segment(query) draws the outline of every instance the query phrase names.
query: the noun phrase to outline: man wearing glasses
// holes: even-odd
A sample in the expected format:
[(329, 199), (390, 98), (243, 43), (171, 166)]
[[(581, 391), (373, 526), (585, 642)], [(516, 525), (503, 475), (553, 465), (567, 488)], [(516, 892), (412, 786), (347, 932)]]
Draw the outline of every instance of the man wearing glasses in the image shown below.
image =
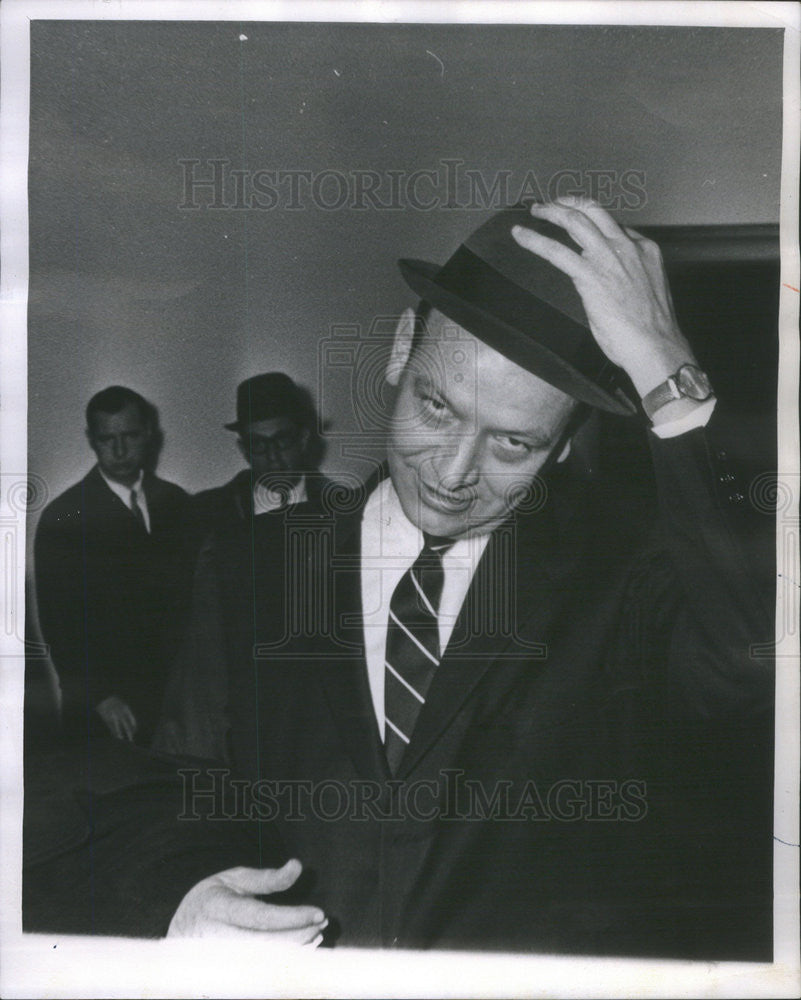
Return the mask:
[[(169, 935), (251, 937), (325, 945), (664, 955), (735, 954), (730, 922), (741, 920), (742, 942), (761, 934), (758, 907), (729, 898), (734, 865), (721, 849), (729, 830), (754, 831), (752, 846), (735, 854), (742, 885), (764, 876), (744, 875), (743, 859), (770, 849), (769, 807), (752, 805), (734, 777), (745, 746), (761, 757), (760, 727), (773, 711), (770, 663), (751, 654), (772, 635), (771, 611), (748, 560), (748, 517), (724, 441), (725, 412), (679, 328), (657, 244), (617, 224), (596, 202), (563, 201), (501, 211), (476, 230), (442, 267), (413, 259), (399, 262), (405, 280), (422, 304), (401, 316), (384, 378), (396, 391), (386, 446), (387, 472), (331, 523), (305, 524), (304, 548), (288, 549), (277, 519), (209, 554), (195, 590), (198, 648), (217, 649), (227, 680), (229, 758), (238, 783), (252, 795), (218, 842), (194, 885), (186, 868), (164, 890), (176, 899)], [(570, 457), (576, 432), (590, 407), (621, 416), (639, 414), (650, 448), (661, 516), (640, 538), (617, 489), (589, 481)], [(208, 775), (188, 788), (186, 817), (199, 818), (215, 790)], [(235, 814), (223, 800), (213, 818)]]
[[(206, 577), (205, 568), (211, 552), (236, 550), (241, 537), (249, 538), (248, 547), (260, 552), (257, 539), (274, 534), (271, 525), (259, 523), (293, 513), (302, 521), (320, 514), (333, 484), (317, 470), (322, 451), (314, 406), (308, 394), (284, 372), (260, 373), (243, 381), (237, 388), (236, 420), (224, 426), (238, 435), (238, 448), (249, 465), (224, 485), (201, 492), (193, 498), (195, 522), (200, 537), (206, 540), (199, 550), (197, 576), (202, 582)], [(229, 759), (229, 723), (226, 706), (232, 696), (248, 707), (248, 734), (257, 729), (251, 671), (243, 674), (244, 693), (230, 683), (216, 639), (219, 612), (215, 596), (200, 585), (196, 587), (194, 602), (197, 627), (190, 629), (171, 669), (161, 720), (152, 744), (156, 750), (208, 758)], [(283, 562), (282, 550), (260, 560), (269, 568)], [(268, 568), (263, 582), (269, 591), (274, 585), (275, 573)], [(250, 563), (242, 569), (242, 579), (252, 578)]]
[(224, 485), (200, 493), (193, 499), (199, 525), (204, 534), (234, 526), (260, 514), (272, 512), (293, 504), (314, 500), (322, 484), (311, 474), (316, 466), (313, 454), (316, 442), (314, 408), (304, 391), (284, 372), (270, 372), (256, 375), (242, 382), (237, 388), (237, 418), (225, 427), (237, 433), (239, 450), (249, 466)]

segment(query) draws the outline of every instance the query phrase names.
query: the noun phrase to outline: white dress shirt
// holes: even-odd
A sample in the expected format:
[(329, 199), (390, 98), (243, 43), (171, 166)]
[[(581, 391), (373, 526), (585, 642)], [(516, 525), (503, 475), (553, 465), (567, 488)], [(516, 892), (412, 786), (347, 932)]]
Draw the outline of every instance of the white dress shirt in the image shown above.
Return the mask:
[[(385, 725), (384, 707), (385, 651), (390, 601), (397, 583), (414, 562), (424, 545), (423, 533), (406, 518), (390, 478), (385, 478), (368, 498), (363, 514), (361, 528), (361, 592), (364, 621), (364, 636), (369, 685), (376, 718), (383, 739)], [(457, 540), (442, 556), (444, 579), (438, 618), (441, 651), (445, 650), (474, 574), (488, 541), (489, 534)]]
[(137, 480), (132, 486), (126, 486), (109, 479), (98, 465), (101, 475), (108, 486), (116, 496), (120, 498), (127, 508), (133, 512), (132, 491), (136, 492), (137, 504), (142, 513), (146, 529), (150, 534), (151, 528), (150, 517), (143, 485), (144, 474), (142, 469)]
[(257, 480), (253, 490), (254, 515), (268, 513), (286, 505), (299, 503), (307, 501), (306, 481), (304, 476), (299, 481), (288, 493), (271, 489)]
[(651, 427), (652, 432), (662, 439), (667, 439), (678, 436), (693, 429), (706, 426), (714, 410), (717, 401), (716, 397), (712, 396), (706, 400), (698, 403), (692, 410), (680, 417)]

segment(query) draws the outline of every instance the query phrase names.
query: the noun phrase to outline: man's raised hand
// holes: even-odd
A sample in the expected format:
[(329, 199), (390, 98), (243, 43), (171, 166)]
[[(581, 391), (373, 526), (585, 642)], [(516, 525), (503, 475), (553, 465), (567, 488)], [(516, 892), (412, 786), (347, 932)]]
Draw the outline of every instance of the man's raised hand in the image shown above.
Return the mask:
[(322, 933), (328, 922), (321, 910), (312, 906), (294, 906), (265, 903), (253, 897), (281, 892), (291, 887), (300, 875), (303, 866), (294, 858), (278, 869), (233, 868), (214, 875), (198, 883), (185, 895), (172, 919), (168, 932), (168, 937), (260, 938), (282, 943), (318, 946), (322, 940)]
[(581, 250), (577, 252), (540, 233), (522, 226), (515, 226), (511, 233), (519, 245), (545, 259), (572, 278), (581, 297), (594, 337), (607, 357), (626, 371), (640, 395), (644, 396), (685, 363), (696, 363), (691, 349), (678, 327), (659, 247), (628, 227), (622, 228), (599, 204), (583, 198), (564, 198), (551, 203), (532, 205), (531, 216), (561, 226)]

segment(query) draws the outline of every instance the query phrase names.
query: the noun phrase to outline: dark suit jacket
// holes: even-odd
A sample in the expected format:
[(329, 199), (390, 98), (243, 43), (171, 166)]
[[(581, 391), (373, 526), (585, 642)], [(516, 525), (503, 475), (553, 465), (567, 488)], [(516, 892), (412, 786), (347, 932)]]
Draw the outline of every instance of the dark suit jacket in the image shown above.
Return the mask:
[[(170, 669), (161, 717), (152, 745), (157, 752), (189, 755), (228, 761), (229, 721), (226, 710), (228, 699), (228, 671), (219, 644), (220, 607), (205, 585), (207, 550), (215, 544), (209, 540), (202, 548), (196, 573), (199, 583), (193, 598), (192, 628), (186, 631)], [(284, 525), (284, 515), (274, 511), (254, 516), (250, 472), (246, 470), (225, 486), (199, 494), (192, 499), (194, 524), (200, 537), (221, 539), (224, 546), (231, 535), (238, 545), (247, 544), (246, 539), (273, 532)], [(308, 523), (326, 511), (330, 514), (339, 497), (350, 493), (319, 473), (306, 476), (307, 500), (291, 509), (290, 523)], [(272, 565), (261, 562), (259, 573), (268, 590), (273, 581), (281, 591), (284, 568), (282, 561)], [(247, 705), (252, 717), (250, 730), (255, 726), (256, 702), (251, 697)]]
[(35, 567), (40, 624), (62, 687), (65, 727), (80, 734), (101, 725), (93, 710), (105, 698), (114, 694), (130, 704), (139, 723), (138, 741), (150, 738), (161, 706), (166, 665), (173, 652), (187, 606), (193, 543), (186, 493), (177, 486), (147, 474), (143, 483), (151, 525), (149, 534), (107, 485), (96, 466), (78, 483), (56, 498), (43, 512), (35, 539)]
[[(93, 798), (93, 848), (34, 867), (28, 874), (29, 913), (38, 899), (51, 904), (30, 930), (75, 929), (74, 888), (60, 909), (53, 890), (86, 869), (104, 892), (92, 911), (92, 929), (111, 934), (162, 935), (185, 891), (202, 877), (236, 864), (273, 867), (292, 855), (304, 863), (304, 875), (284, 900), (316, 903), (330, 916), (327, 944), (490, 949), (718, 959), (771, 959), (772, 666), (756, 645), (772, 637), (770, 585), (763, 592), (749, 567), (751, 512), (718, 443), (719, 413), (708, 428), (671, 441), (652, 441), (661, 506), (660, 528), (648, 537), (636, 536), (620, 498), (557, 469), (542, 509), (512, 519), (491, 537), (396, 779), (390, 780), (367, 684), (360, 615), (359, 544), (363, 495), (340, 493), (316, 514), (296, 508), (208, 540), (198, 565), (193, 626), (225, 669), (221, 712), (231, 770), (206, 769), (197, 761), (174, 778)], [(130, 850), (152, 826), (154, 851)], [(245, 804), (231, 777), (249, 780), (251, 800)], [(195, 810), (218, 817), (205, 824), (185, 821)]]
[(348, 945), (499, 948), (701, 957), (765, 956), (770, 949), (770, 726), (773, 685), (769, 661), (751, 653), (772, 635), (771, 588), (762, 593), (747, 560), (749, 512), (715, 442), (717, 414), (709, 427), (669, 441), (651, 440), (662, 512), (659, 527), (648, 538), (634, 537), (616, 499), (558, 469), (550, 479), (544, 508), (511, 518), (489, 541), (395, 781), (391, 782), (370, 698), (363, 651), (359, 573), (359, 528), (364, 495), (341, 496), (336, 510), (258, 518), (250, 529), (217, 535), (201, 553), (195, 588), (198, 634), (227, 670), (225, 724), (235, 774), (250, 781), (257, 823), (230, 822), (242, 864), (265, 865), (294, 855), (307, 871), (291, 898), (316, 903), (332, 918), (328, 939)]
[[(253, 515), (253, 483), (252, 472), (249, 468), (241, 471), (224, 485), (199, 492), (192, 497), (193, 516), (200, 532), (203, 536), (216, 531), (223, 531), (240, 524), (249, 522)], [(318, 503), (323, 492), (330, 487), (330, 481), (319, 473), (308, 473), (306, 479), (308, 502)]]

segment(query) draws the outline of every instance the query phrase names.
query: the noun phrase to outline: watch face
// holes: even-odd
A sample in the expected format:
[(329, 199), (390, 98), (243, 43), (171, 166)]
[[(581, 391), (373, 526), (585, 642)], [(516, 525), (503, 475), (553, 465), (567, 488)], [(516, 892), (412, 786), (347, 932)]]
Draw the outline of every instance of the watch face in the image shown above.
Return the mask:
[(677, 372), (676, 381), (683, 396), (700, 401), (707, 399), (712, 393), (711, 385), (705, 373), (694, 365), (685, 365)]

